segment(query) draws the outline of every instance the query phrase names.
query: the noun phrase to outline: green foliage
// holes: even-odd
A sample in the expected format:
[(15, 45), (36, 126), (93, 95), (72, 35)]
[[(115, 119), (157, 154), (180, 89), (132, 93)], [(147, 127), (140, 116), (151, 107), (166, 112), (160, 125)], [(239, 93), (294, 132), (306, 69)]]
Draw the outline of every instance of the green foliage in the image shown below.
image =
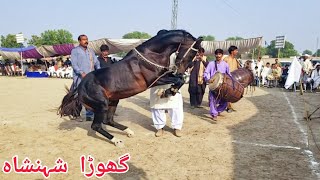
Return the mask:
[(127, 53), (128, 52), (119, 52), (117, 53), (116, 54), (116, 55), (123, 58), (123, 56), (124, 58)]
[(30, 45), (39, 46), (43, 45), (42, 42), (42, 41), (41, 37), (34, 35), (33, 36), (32, 34), (31, 39), (29, 39), (28, 44)]
[(203, 35), (202, 38), (203, 36), (203, 41), (215, 41), (215, 37), (211, 35)]
[[(250, 51), (249, 58), (254, 59), (258, 59), (259, 55), (261, 57), (267, 54), (267, 48), (265, 47), (261, 47), (261, 46), (259, 47), (254, 49)], [(260, 55), (259, 52), (259, 48), (260, 50)]]
[(244, 39), (244, 38), (237, 36), (235, 37), (229, 37), (225, 40), (227, 41), (234, 40), (240, 40)]
[(144, 32), (134, 31), (135, 32), (131, 32), (124, 35), (123, 36), (122, 38), (125, 39), (147, 39), (151, 38), (151, 34), (150, 36), (149, 34)]
[(1, 47), (12, 48), (16, 48), (23, 47), (23, 44), (21, 43), (17, 43), (16, 40), (16, 36), (13, 34), (9, 34), (6, 36), (1, 36)]
[(304, 55), (305, 54), (312, 55), (312, 51), (310, 50), (305, 50), (301, 53)]
[(42, 33), (41, 33), (40, 37), (36, 35), (32, 35), (30, 40), (28, 42), (29, 45), (41, 46), (42, 45), (50, 45), (63, 44), (70, 43), (74, 43), (77, 41), (74, 41), (72, 35), (69, 31), (61, 29), (57, 30), (48, 30)]
[(320, 56), (320, 49), (319, 49), (312, 55), (318, 57)]
[(206, 55), (207, 57), (207, 61), (210, 61), (215, 60), (215, 56), (213, 55)]
[[(298, 54), (298, 52), (294, 49), (294, 45), (288, 41), (285, 42), (285, 47), (280, 50), (280, 54), (279, 58), (289, 58), (291, 56), (297, 56)], [(274, 58), (277, 58), (278, 56), (278, 49), (275, 48), (275, 40), (273, 40), (267, 48), (267, 54)]]

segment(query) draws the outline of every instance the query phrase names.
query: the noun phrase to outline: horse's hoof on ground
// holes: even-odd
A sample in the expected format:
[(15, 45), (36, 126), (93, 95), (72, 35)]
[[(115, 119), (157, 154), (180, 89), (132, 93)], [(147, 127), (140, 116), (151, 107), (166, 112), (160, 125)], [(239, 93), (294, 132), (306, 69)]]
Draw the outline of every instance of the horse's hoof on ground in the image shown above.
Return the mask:
[(178, 89), (176, 88), (171, 88), (171, 91), (175, 93), (179, 92), (178, 91)]
[(157, 95), (160, 96), (164, 93), (164, 89), (160, 89), (157, 91)]
[(116, 147), (120, 147), (120, 148), (124, 147), (124, 142), (121, 140), (114, 137), (115, 138), (111, 139), (111, 143), (112, 141)]
[(128, 128), (123, 131), (126, 132), (128, 137), (130, 137), (130, 138), (134, 137), (134, 132), (130, 129)]
[(123, 141), (120, 140), (114, 143), (116, 147), (123, 148), (125, 146)]

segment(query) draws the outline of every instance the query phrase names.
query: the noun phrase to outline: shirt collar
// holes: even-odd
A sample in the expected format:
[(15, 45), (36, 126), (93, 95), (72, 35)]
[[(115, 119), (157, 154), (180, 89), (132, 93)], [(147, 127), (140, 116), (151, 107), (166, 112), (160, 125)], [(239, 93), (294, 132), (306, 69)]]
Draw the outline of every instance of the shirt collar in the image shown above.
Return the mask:
[(78, 47), (84, 51), (87, 51), (88, 50), (88, 46), (86, 49), (84, 48), (80, 45)]

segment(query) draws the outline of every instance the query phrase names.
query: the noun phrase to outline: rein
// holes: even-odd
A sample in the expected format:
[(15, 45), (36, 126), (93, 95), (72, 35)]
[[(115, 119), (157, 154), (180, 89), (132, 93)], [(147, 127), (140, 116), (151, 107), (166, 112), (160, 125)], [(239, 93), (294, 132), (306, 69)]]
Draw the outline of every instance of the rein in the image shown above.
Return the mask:
[[(149, 60), (145, 57), (135, 48), (133, 50), (135, 51), (138, 56), (138, 59), (142, 60), (155, 67), (161, 70), (165, 70), (163, 69), (167, 70), (154, 81), (147, 87), (149, 88), (156, 83), (159, 79), (168, 74), (176, 71), (177, 69), (175, 64), (172, 68), (164, 66), (163, 66)], [(183, 56), (179, 62), (179, 65), (182, 61), (187, 55), (190, 51), (191, 50), (198, 52), (198, 50), (193, 47), (195, 45), (196, 41), (194, 41), (192, 45), (188, 49)], [(180, 43), (177, 50), (175, 51), (178, 53), (180, 49), (181, 45), (181, 43)]]
[(146, 58), (135, 48), (133, 50), (136, 52), (139, 58), (140, 59), (146, 62), (151, 65), (155, 66), (157, 68), (163, 70), (161, 69), (165, 69), (169, 68), (161, 65), (158, 65), (158, 64), (151, 61)]
[[(191, 45), (189, 49), (188, 47), (188, 49), (185, 53), (181, 59), (178, 63), (179, 66), (183, 60), (187, 55), (190, 51), (191, 50), (196, 51), (194, 52), (198, 52), (198, 49), (195, 49), (194, 46), (196, 43), (196, 41), (194, 41), (192, 45)], [(180, 46), (179, 47), (180, 49)]]

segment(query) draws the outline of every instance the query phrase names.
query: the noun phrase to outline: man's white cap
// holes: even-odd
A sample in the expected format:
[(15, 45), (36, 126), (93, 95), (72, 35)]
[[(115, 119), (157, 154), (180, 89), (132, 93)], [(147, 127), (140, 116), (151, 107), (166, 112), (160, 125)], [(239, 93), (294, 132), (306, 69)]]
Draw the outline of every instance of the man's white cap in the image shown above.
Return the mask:
[(308, 54), (304, 54), (304, 56), (309, 57), (311, 56)]

